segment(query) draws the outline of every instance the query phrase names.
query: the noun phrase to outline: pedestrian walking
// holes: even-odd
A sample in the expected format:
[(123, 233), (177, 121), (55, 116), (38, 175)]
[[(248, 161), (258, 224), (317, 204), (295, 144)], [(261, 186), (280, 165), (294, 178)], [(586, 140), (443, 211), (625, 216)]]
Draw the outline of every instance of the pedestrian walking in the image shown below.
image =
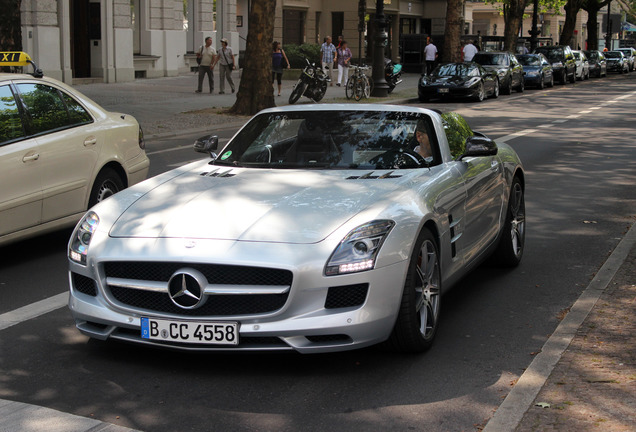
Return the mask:
[[(333, 67), (334, 63), (337, 59), (336, 47), (333, 45), (331, 36), (327, 36), (324, 43), (322, 44), (321, 49), (322, 65), (323, 71), (327, 76), (331, 86), (333, 86)], [(327, 74), (327, 67), (330, 71), (328, 75)]]
[(464, 61), (466, 62), (471, 62), (474, 56), (478, 51), (478, 49), (476, 46), (476, 41), (472, 42), (469, 41), (464, 47), (463, 49)]
[(272, 53), (272, 85), (276, 79), (277, 80), (278, 88), (278, 96), (281, 96), (282, 83), (282, 79), (283, 69), (285, 68), (290, 69), (290, 64), (286, 56), (284, 51), (281, 46), (281, 43), (275, 40), (272, 45), (273, 52)]
[(338, 49), (340, 49), (344, 41), (343, 37), (344, 36), (340, 35), (337, 40), (336, 47)]
[(338, 77), (337, 86), (346, 85), (348, 78), (348, 72), (352, 55), (352, 54), (348, 46), (347, 42), (343, 40), (340, 47), (337, 50)]
[(219, 65), (219, 69), (220, 89), (219, 94), (224, 94), (225, 84), (225, 80), (227, 80), (231, 88), (231, 92), (235, 93), (235, 86), (230, 73), (236, 68), (234, 57), (232, 50), (228, 45), (228, 40), (222, 37), (221, 42), (222, 46), (217, 55), (217, 61)]
[(205, 45), (201, 46), (197, 53), (197, 59), (201, 59), (198, 70), (198, 87), (195, 93), (201, 93), (203, 81), (206, 74), (208, 75), (208, 78), (210, 93), (213, 93), (214, 89), (213, 69), (215, 65), (216, 55), (216, 51), (212, 45), (212, 38), (208, 36), (205, 39)]
[(427, 44), (424, 50), (426, 66), (426, 74), (429, 75), (431, 74), (435, 66), (436, 59), (438, 58), (438, 52), (437, 47), (434, 45), (432, 37), (427, 40)]

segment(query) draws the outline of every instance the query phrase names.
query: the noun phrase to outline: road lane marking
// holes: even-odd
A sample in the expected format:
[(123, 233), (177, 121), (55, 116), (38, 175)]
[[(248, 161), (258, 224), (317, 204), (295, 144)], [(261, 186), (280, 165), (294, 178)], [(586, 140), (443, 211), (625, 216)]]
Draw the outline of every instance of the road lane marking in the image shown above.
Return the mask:
[(575, 119), (580, 117), (580, 115), (571, 115), (567, 117), (565, 118), (567, 119)]
[(593, 112), (590, 110), (583, 110), (585, 111), (581, 111), (577, 114), (587, 114)]
[(573, 305), (568, 313), (545, 343), (542, 348), (522, 375), (481, 432), (509, 431), (515, 430), (541, 390), (563, 354), (572, 341), (580, 327), (617, 272), (626, 260), (632, 247), (636, 244), (636, 224), (633, 224), (592, 280)]
[(624, 99), (631, 96), (633, 94), (627, 94), (616, 98), (616, 100), (619, 100)]
[(0, 315), (0, 331), (20, 323), (29, 320), (58, 309), (68, 304), (69, 292), (65, 292), (39, 301)]
[(591, 107), (590, 110), (597, 110), (602, 108), (599, 106), (597, 107)]
[(562, 119), (558, 120), (554, 120), (553, 123), (564, 123), (568, 120)]
[(537, 131), (537, 129), (527, 129), (515, 133), (498, 138), (495, 139), (496, 142), (505, 142), (511, 139), (529, 134)]

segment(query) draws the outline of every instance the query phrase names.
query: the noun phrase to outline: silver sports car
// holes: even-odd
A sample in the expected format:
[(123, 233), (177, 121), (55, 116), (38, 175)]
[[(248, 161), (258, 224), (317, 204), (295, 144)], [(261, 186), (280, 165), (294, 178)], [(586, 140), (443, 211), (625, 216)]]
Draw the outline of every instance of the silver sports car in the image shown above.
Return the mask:
[(524, 174), (520, 160), (512, 149), (472, 130), (460, 115), (417, 108), (386, 105), (322, 105), (271, 108), (256, 115), (215, 155), (218, 139), (211, 135), (195, 142), (195, 150), (211, 154), (211, 159), (191, 163), (126, 189), (92, 208), (78, 224), (68, 244), (70, 295), (69, 305), (79, 331), (95, 339), (112, 339), (187, 350), (294, 350), (305, 353), (346, 350), (381, 343), (401, 352), (422, 352), (431, 346), (440, 321), (440, 302), (444, 291), (487, 257), (504, 266), (517, 266), (523, 254), (525, 231)]

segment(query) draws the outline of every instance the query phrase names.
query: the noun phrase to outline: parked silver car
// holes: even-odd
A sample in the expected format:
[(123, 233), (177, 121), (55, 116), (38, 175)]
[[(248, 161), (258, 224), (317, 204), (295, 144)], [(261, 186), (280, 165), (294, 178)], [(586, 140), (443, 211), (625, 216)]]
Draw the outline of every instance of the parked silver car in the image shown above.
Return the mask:
[[(92, 208), (77, 226), (69, 242), (70, 309), (80, 332), (96, 339), (113, 339), (188, 350), (296, 350), (303, 353), (346, 350), (384, 342), (400, 352), (422, 352), (431, 346), (439, 325), (442, 293), (487, 257), (505, 266), (516, 266), (522, 258), (525, 238), (524, 171), (514, 150), (472, 130), (460, 115), (393, 105), (322, 105), (270, 108), (254, 116), (216, 156), (172, 170), (121, 192)], [(197, 151), (214, 151), (219, 140), (211, 135), (195, 142)]]
[(589, 67), (589, 63), (587, 57), (582, 51), (574, 50), (572, 52), (574, 56), (575, 60), (576, 68), (576, 78), (579, 80), (585, 80), (589, 79), (590, 74)]

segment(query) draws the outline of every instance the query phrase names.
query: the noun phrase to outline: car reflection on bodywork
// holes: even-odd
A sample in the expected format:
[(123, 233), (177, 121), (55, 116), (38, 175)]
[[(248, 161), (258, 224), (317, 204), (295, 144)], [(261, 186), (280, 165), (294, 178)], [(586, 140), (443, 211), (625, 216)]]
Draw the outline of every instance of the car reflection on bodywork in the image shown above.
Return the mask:
[(448, 97), (471, 98), (481, 102), (484, 98), (491, 96), (496, 98), (499, 94), (499, 84), (496, 73), (491, 71), (486, 70), (479, 65), (473, 62), (466, 62), (462, 63), (451, 63), (440, 65), (434, 70), (430, 76), (426, 75), (422, 75), (418, 84), (418, 96), (421, 103), (432, 99)]

